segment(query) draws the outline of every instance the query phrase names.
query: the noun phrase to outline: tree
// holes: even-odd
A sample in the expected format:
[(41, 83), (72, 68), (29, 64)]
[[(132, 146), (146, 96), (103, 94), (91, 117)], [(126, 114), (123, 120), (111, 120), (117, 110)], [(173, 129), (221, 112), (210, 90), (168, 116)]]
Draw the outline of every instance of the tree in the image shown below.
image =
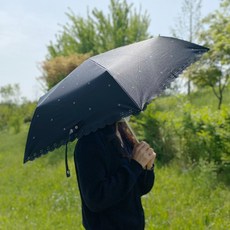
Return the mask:
[(69, 21), (66, 25), (62, 26), (62, 30), (56, 37), (56, 42), (51, 42), (48, 48), (48, 55), (45, 61), (41, 65), (42, 75), (39, 79), (45, 82), (46, 87), (49, 89), (54, 86), (91, 55), (93, 55), (121, 46), (125, 45), (145, 39), (149, 37), (147, 30), (150, 22), (149, 16), (146, 12), (142, 15), (141, 10), (137, 11), (132, 4), (128, 5), (126, 1), (111, 0), (109, 8), (109, 14), (106, 16), (102, 11), (95, 8), (90, 12), (88, 10), (86, 19), (76, 15), (70, 9), (67, 15)]
[[(173, 36), (192, 42), (196, 42), (198, 40), (198, 36), (199, 32), (201, 29), (201, 6), (202, 0), (183, 0), (181, 11), (182, 13), (178, 18), (174, 28), (172, 30)], [(191, 90), (191, 74), (188, 70), (182, 75), (188, 79), (187, 84), (187, 91), (188, 95), (190, 94)]]
[(9, 84), (4, 86), (0, 87), (0, 95), (1, 99), (0, 104), (0, 130), (6, 129), (12, 126), (16, 134), (17, 133), (21, 130), (20, 129), (22, 121), (20, 113), (20, 107), (19, 105), (22, 101), (20, 95), (20, 88), (18, 84)]
[(70, 10), (66, 14), (70, 22), (63, 26), (62, 27), (62, 32), (56, 35), (56, 43), (51, 42), (48, 48), (49, 54), (49, 58), (51, 58), (62, 55), (63, 56), (67, 56), (74, 53), (89, 53), (96, 54), (121, 46), (125, 45), (145, 39), (149, 37), (149, 35), (147, 31), (150, 23), (149, 15), (145, 12), (142, 15), (141, 9), (138, 11), (134, 8), (132, 4), (129, 4), (125, 1), (111, 0), (109, 8), (109, 14), (105, 15), (102, 11), (95, 8), (90, 12), (88, 11), (86, 19), (76, 15)]
[(51, 88), (64, 78), (85, 60), (89, 58), (90, 54), (73, 54), (65, 57), (63, 56), (58, 56), (51, 59), (43, 62), (41, 68), (42, 66), (42, 73), (43, 71), (42, 77), (39, 78), (46, 83), (46, 87), (49, 89)]
[(9, 84), (1, 87), (0, 88), (0, 92), (1, 102), (4, 104), (8, 105), (12, 105), (19, 104), (21, 98), (20, 97), (20, 86), (18, 84), (14, 84), (14, 85)]
[(218, 100), (218, 109), (220, 109), (222, 104), (224, 91), (229, 82), (230, 76), (230, 0), (222, 0), (219, 9), (212, 13), (207, 16), (202, 22), (209, 27), (200, 34), (200, 38), (210, 50), (204, 57), (203, 62), (204, 63), (202, 69), (195, 68), (193, 78), (196, 83), (201, 86), (210, 86)]

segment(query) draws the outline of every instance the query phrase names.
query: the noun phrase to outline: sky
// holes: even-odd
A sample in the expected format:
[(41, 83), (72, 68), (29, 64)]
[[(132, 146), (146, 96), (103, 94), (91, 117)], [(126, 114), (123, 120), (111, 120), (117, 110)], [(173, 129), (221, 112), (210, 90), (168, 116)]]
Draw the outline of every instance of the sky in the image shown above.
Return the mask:
[[(69, 8), (77, 15), (86, 17), (87, 8), (92, 9), (95, 7), (107, 13), (110, 0), (53, 0), (41, 0), (37, 1), (25, 0), (0, 0), (0, 87), (10, 84), (19, 84), (21, 91), (21, 96), (25, 97), (29, 100), (38, 100), (44, 93), (42, 90), (41, 83), (37, 80), (42, 74), (40, 66), (45, 59), (47, 54), (47, 46), (51, 41), (55, 42), (55, 36), (61, 29), (61, 25), (65, 25), (68, 21), (66, 14)], [(175, 25), (177, 17), (181, 14), (181, 8), (183, 0), (127, 0), (128, 3), (132, 3), (135, 8), (139, 9), (141, 4), (142, 12), (147, 11), (150, 16), (151, 21), (149, 29), (149, 34), (154, 35), (171, 36), (171, 28)], [(220, 0), (202, 0), (201, 16), (204, 17), (218, 8)]]

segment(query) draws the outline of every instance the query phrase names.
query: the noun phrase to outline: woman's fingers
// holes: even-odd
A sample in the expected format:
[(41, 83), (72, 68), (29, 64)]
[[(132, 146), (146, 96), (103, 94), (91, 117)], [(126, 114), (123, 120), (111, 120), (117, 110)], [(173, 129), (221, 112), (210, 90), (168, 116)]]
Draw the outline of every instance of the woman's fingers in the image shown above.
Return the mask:
[(150, 148), (149, 144), (147, 144), (147, 143), (143, 141), (134, 146), (137, 148), (134, 148), (135, 150), (139, 152), (140, 151), (147, 151), (148, 148)]
[(153, 149), (149, 149), (148, 154), (151, 155), (152, 158), (150, 160), (147, 164), (146, 167), (148, 170), (151, 170), (153, 166), (156, 156), (156, 154)]
[(150, 155), (148, 156), (156, 157), (156, 154), (152, 148), (149, 148), (147, 151), (147, 153)]
[(156, 157), (156, 153), (154, 151), (149, 145), (149, 144), (143, 141), (134, 146), (133, 153), (133, 159), (137, 161), (141, 164), (143, 168), (151, 168), (153, 164)]

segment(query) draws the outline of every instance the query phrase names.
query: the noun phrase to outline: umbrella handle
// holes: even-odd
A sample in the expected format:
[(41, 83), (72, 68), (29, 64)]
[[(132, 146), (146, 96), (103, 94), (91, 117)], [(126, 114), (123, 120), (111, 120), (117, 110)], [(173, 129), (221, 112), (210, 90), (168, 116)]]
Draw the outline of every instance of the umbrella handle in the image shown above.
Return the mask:
[(133, 130), (126, 119), (124, 117), (124, 120), (127, 126), (134, 138), (136, 143), (139, 143), (139, 141)]

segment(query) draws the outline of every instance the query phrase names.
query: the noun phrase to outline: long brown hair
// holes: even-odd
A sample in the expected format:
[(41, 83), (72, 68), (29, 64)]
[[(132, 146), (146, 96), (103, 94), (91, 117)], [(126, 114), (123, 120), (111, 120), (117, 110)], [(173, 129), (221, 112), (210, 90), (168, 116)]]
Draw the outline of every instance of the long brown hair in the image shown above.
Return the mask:
[(132, 155), (132, 151), (135, 144), (137, 142), (135, 138), (130, 131), (125, 121), (120, 121), (110, 125), (106, 126), (103, 130), (103, 134), (106, 138), (108, 142), (112, 144), (115, 147), (113, 148), (114, 152), (115, 152), (123, 157), (127, 157), (127, 158), (131, 159)]
[(129, 143), (133, 148), (134, 146), (137, 142), (137, 141), (132, 133), (129, 128), (125, 121), (123, 122), (117, 122), (117, 127), (120, 134), (122, 138), (123, 139), (124, 139), (129, 142)]
[(118, 131), (120, 135), (122, 140), (121, 141), (118, 135), (117, 136), (118, 140), (119, 138), (119, 143), (121, 147), (123, 141), (123, 148), (121, 148), (122, 156), (125, 157), (131, 158), (132, 156), (132, 151), (134, 147), (134, 146), (137, 142), (136, 138), (133, 135), (125, 121), (119, 122), (117, 122), (117, 131)]

